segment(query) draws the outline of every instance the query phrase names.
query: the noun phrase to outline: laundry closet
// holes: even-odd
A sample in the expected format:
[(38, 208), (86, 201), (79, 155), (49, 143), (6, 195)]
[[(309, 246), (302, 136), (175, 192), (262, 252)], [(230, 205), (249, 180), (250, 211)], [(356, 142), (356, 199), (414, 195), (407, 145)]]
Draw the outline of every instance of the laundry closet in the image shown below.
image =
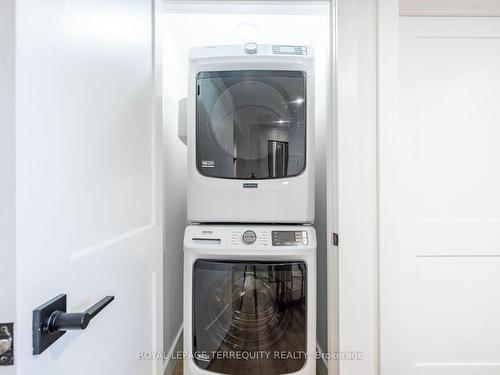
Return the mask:
[[(328, 2), (318, 2), (313, 5), (285, 4), (278, 6), (260, 2), (195, 5), (166, 2), (162, 21), (164, 138), (165, 148), (165, 221), (168, 225), (164, 252), (166, 309), (164, 333), (165, 346), (178, 349), (182, 327), (183, 352), (193, 354), (184, 359), (184, 374), (242, 374), (250, 372), (257, 374), (313, 374), (326, 369), (325, 362), (316, 360), (316, 351), (327, 350), (326, 208), (326, 143), (328, 134), (332, 135), (326, 104), (329, 97), (330, 11)], [(173, 310), (169, 301), (179, 296), (181, 268), (183, 272), (182, 305)]]

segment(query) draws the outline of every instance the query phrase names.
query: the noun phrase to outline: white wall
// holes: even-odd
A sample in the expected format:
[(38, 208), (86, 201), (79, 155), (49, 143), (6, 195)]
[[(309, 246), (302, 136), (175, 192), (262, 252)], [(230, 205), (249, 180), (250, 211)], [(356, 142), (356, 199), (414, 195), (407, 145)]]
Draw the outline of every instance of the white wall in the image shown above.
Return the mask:
[(183, 240), (184, 230), (187, 223), (186, 198), (187, 152), (186, 147), (179, 139), (177, 135), (178, 115), (178, 101), (187, 95), (187, 80), (182, 80), (183, 74), (187, 74), (179, 63), (182, 59), (176, 46), (179, 41), (176, 34), (169, 32), (172, 28), (161, 15), (161, 38), (163, 86), (162, 90), (163, 110), (164, 167), (164, 219), (165, 225), (164, 244), (164, 347), (167, 352), (172, 346), (182, 325), (182, 312), (183, 290), (182, 278), (183, 262)]
[[(327, 351), (327, 269), (326, 252), (327, 244), (326, 221), (326, 126), (331, 124), (326, 124), (326, 100), (328, 85), (327, 67), (329, 55), (329, 2), (310, 4), (265, 4), (220, 2), (216, 4), (199, 4), (193, 5), (178, 3), (171, 4), (167, 3), (163, 19), (164, 51), (165, 59), (163, 67), (165, 87), (164, 112), (167, 141), (167, 151), (172, 159), (167, 161), (167, 170), (175, 170), (175, 177), (170, 180), (170, 185), (175, 184), (176, 191), (166, 201), (177, 199), (171, 213), (167, 213), (166, 223), (173, 223), (173, 218), (177, 220), (172, 239), (167, 251), (173, 252), (165, 266), (165, 278), (171, 269), (179, 264), (181, 248), (177, 239), (181, 235), (179, 215), (185, 194), (181, 189), (185, 183), (185, 147), (176, 139), (177, 123), (177, 101), (187, 95), (187, 62), (189, 47), (196, 46), (223, 44), (240, 44), (250, 41), (259, 43), (294, 44), (313, 45), (316, 53), (316, 98), (317, 102), (316, 113), (316, 226), (318, 234), (318, 341), (323, 350)], [(173, 299), (166, 300), (166, 305), (176, 317), (180, 311), (180, 306), (172, 306)], [(171, 285), (165, 287), (171, 289), (179, 285), (178, 280)]]
[[(15, 95), (15, 67), (15, 0), (2, 0), (0, 4), (0, 269), (0, 322), (11, 322), (15, 321), (16, 289), (15, 281), (16, 277), (15, 246), (15, 103), (14, 99)], [(5, 375), (14, 374), (14, 366), (3, 369)]]

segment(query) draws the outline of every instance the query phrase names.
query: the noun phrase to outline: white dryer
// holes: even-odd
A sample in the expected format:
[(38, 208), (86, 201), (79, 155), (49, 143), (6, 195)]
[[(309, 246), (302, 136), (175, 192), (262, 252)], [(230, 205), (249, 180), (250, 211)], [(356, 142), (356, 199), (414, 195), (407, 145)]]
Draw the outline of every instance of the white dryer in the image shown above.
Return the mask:
[(189, 60), (189, 86), (187, 102), (180, 106), (180, 138), (188, 142), (188, 221), (193, 222), (304, 223), (312, 223), (314, 218), (314, 60), (312, 48), (304, 46), (264, 45), (249, 43), (245, 45), (234, 45), (199, 47), (191, 49)]
[(184, 363), (184, 375), (242, 374), (267, 375), (290, 374), (315, 375), (316, 311), (316, 239), (314, 227), (299, 225), (191, 225), (185, 230), (184, 247), (184, 352), (187, 356)]

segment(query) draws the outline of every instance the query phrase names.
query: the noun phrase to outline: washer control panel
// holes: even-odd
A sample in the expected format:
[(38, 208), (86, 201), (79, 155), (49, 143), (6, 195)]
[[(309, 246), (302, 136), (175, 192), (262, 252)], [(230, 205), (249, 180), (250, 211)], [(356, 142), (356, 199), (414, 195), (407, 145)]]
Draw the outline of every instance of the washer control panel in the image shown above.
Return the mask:
[(184, 250), (209, 251), (220, 251), (221, 254), (230, 251), (240, 251), (255, 254), (261, 254), (267, 250), (269, 254), (280, 254), (286, 251), (290, 251), (290, 254), (301, 254), (301, 250), (314, 250), (316, 247), (316, 237), (314, 228), (310, 226), (292, 224), (288, 225), (279, 224), (259, 225), (212, 225), (195, 224), (187, 226), (184, 237)]
[(242, 236), (242, 239), (245, 244), (252, 244), (256, 241), (257, 237), (256, 233), (255, 232), (251, 230), (248, 230), (244, 232)]
[(293, 246), (308, 245), (308, 240), (307, 231), (272, 231), (272, 246)]
[(295, 247), (308, 246), (314, 243), (314, 238), (311, 238), (310, 229), (303, 229), (299, 227), (287, 229), (285, 226), (276, 228), (254, 227), (249, 228), (241, 227), (235, 228), (230, 230), (230, 240), (228, 244), (229, 247), (234, 248), (244, 249), (257, 247), (261, 248), (282, 247)]

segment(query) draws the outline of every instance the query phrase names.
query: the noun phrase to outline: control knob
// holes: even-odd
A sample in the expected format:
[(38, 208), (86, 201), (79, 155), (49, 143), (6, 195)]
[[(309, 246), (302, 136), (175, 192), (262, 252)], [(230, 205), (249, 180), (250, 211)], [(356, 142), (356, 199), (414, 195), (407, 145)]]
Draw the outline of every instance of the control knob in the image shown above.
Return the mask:
[(255, 54), (257, 51), (257, 44), (253, 42), (250, 42), (245, 44), (245, 53), (250, 54)]
[(253, 244), (256, 240), (257, 237), (255, 232), (251, 230), (248, 230), (243, 233), (242, 239), (245, 244)]

